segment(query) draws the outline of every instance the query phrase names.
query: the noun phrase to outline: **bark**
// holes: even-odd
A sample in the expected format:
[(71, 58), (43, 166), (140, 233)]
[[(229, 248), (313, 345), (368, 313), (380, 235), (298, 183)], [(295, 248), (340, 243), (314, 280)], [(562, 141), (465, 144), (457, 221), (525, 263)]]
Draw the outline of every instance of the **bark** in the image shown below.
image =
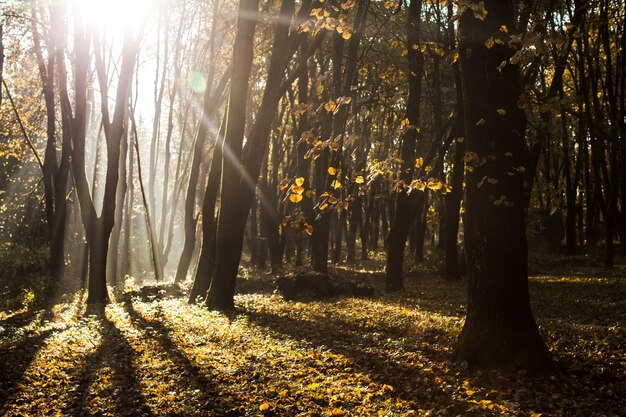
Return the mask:
[[(400, 179), (406, 185), (400, 186), (400, 190), (397, 194), (395, 212), (388, 238), (386, 273), (386, 291), (392, 292), (404, 289), (403, 270), (404, 251), (408, 233), (411, 223), (412, 207), (416, 198), (415, 194), (408, 195), (406, 188), (412, 179), (415, 165), (415, 151), (418, 133), (416, 128), (407, 128), (402, 139), (401, 157), (402, 161)], [(407, 24), (408, 64), (409, 90), (407, 102), (406, 116), (411, 126), (418, 126), (420, 117), (421, 83), (424, 61), (420, 50), (410, 47), (410, 45), (419, 45), (420, 37), (420, 19), (422, 4), (422, 0), (412, 0), (408, 9)]]
[[(197, 215), (195, 215), (196, 192), (198, 184), (202, 159), (207, 137), (211, 137), (214, 133), (215, 114), (229, 78), (229, 73), (227, 70), (213, 93), (210, 94), (208, 88), (205, 94), (201, 119), (198, 127), (194, 144), (192, 162), (185, 200), (184, 219), (184, 242), (176, 272), (175, 282), (181, 282), (186, 279), (189, 268), (196, 243)], [(215, 146), (214, 153), (217, 149), (217, 144), (220, 139), (214, 139)]]
[(603, 0), (600, 5), (601, 26), (600, 30), (602, 43), (606, 61), (605, 72), (605, 86), (609, 107), (610, 132), (608, 140), (608, 158), (609, 160), (607, 208), (605, 218), (605, 253), (604, 266), (607, 268), (613, 268), (614, 264), (614, 237), (616, 229), (617, 208), (619, 188), (619, 177), (618, 156), (620, 145), (618, 127), (623, 121), (620, 122), (618, 118), (618, 107), (616, 93), (614, 87), (614, 77), (613, 58), (611, 48), (611, 41), (609, 31), (608, 8), (610, 7), (608, 0)]
[[(252, 59), (252, 39), (254, 32), (255, 23), (241, 19), (236, 37), (233, 58), (233, 69), (242, 73), (237, 78), (233, 72), (229, 105), (228, 125), (226, 130), (220, 212), (217, 236), (217, 251), (216, 262), (206, 303), (209, 308), (221, 310), (232, 309), (238, 267), (242, 251), (245, 225), (254, 196), (261, 165), (268, 145), (270, 131), (281, 95), (281, 86), (287, 66), (298, 46), (300, 34), (289, 35), (290, 25), (285, 23), (292, 20), (294, 8), (294, 0), (283, 0), (279, 14), (279, 24), (276, 29), (265, 87), (261, 104), (246, 144), (246, 148), (241, 152), (245, 119), (240, 109), (245, 108), (248, 78)], [(256, 12), (258, 6), (256, 1), (243, 0), (241, 6), (245, 15)], [(301, 6), (300, 13), (308, 16), (310, 3)], [(233, 109), (233, 98), (239, 104)], [(232, 154), (232, 158), (226, 154), (227, 150)]]
[(240, 191), (239, 182), (242, 167), (240, 163), (245, 124), (245, 114), (248, 84), (253, 56), (253, 39), (257, 21), (243, 16), (254, 15), (258, 12), (258, 0), (241, 0), (239, 8), (239, 17), (237, 23), (237, 32), (233, 48), (233, 62), (224, 141), (222, 151), (221, 200), (217, 236), (216, 259), (214, 271), (198, 268), (198, 277), (202, 274), (213, 279), (203, 278), (202, 282), (210, 281), (209, 291), (206, 301), (208, 307), (221, 310), (234, 308), (233, 300), (235, 287), (235, 280), (225, 274), (234, 263), (236, 270), (241, 254), (242, 244), (238, 244), (238, 239), (243, 240), (243, 229), (240, 236), (235, 236), (236, 221), (245, 215), (237, 202)]
[[(491, 368), (517, 368), (540, 370), (549, 365), (549, 354), (531, 313), (528, 288), (527, 253), (524, 206), (524, 178), (515, 168), (523, 164), (525, 149), (525, 113), (516, 106), (521, 92), (519, 68), (508, 64), (499, 72), (497, 66), (511, 57), (513, 51), (505, 43), (488, 49), (484, 44), (491, 36), (498, 36), (500, 26), (514, 27), (512, 3), (495, 0), (486, 0), (484, 4), (488, 13), (484, 21), (475, 18), (472, 11), (466, 11), (460, 18), (459, 56), (462, 78), (467, 152), (477, 154), (478, 160), (492, 153), (496, 158), (483, 164), (471, 162), (473, 169), (466, 177), (465, 247), (468, 267), (468, 303), (466, 320), (458, 342), (456, 357), (458, 361), (467, 361), (470, 367)], [(482, 180), (486, 177), (498, 180), (489, 182)], [(498, 114), (498, 109), (505, 109), (505, 115)]]
[[(458, 61), (453, 64), (453, 69), (456, 97), (456, 118), (453, 127), (453, 137), (455, 144), (455, 150), (450, 185), (452, 189), (445, 197), (446, 210), (445, 265), (444, 275), (446, 279), (459, 279), (460, 275), (458, 253), (458, 245), (459, 211), (463, 193), (465, 141), (464, 140), (464, 114), (462, 90), (461, 76)], [(454, 25), (450, 21), (448, 29), (448, 37), (449, 47), (452, 51), (456, 46)], [(452, 5), (448, 5), (448, 15), (452, 17)]]
[(202, 211), (202, 243), (193, 284), (189, 299), (190, 304), (194, 302), (200, 298), (204, 299), (208, 290), (210, 282), (210, 273), (213, 269), (215, 261), (216, 247), (216, 235), (217, 225), (215, 212), (222, 172), (222, 152), (224, 144), (224, 138), (226, 126), (226, 115), (225, 115), (220, 127), (217, 140), (215, 144), (203, 200)]

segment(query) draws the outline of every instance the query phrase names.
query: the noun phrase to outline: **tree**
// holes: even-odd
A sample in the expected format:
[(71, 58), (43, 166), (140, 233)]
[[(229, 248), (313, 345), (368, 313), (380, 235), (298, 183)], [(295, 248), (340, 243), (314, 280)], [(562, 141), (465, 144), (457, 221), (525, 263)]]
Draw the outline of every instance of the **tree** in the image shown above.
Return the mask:
[[(114, 226), (120, 168), (120, 158), (125, 164), (125, 155), (121, 155), (122, 141), (125, 132), (130, 90), (140, 41), (134, 37), (130, 28), (125, 31), (122, 49), (122, 60), (119, 70), (113, 116), (110, 115), (108, 94), (110, 81), (104, 57), (105, 48), (97, 33), (93, 34), (86, 22), (75, 19), (74, 26), (74, 53), (73, 57), (74, 106), (71, 105), (67, 85), (67, 72), (64, 61), (59, 59), (61, 103), (64, 133), (71, 135), (72, 146), (71, 163), (79, 201), (82, 221), (86, 234), (89, 250), (89, 271), (88, 304), (105, 303), (109, 300), (106, 285), (106, 274), (109, 239)], [(85, 151), (87, 124), (89, 77), (91, 59), (90, 46), (93, 35), (95, 67), (100, 90), (102, 124), (106, 140), (107, 160), (104, 196), (100, 215), (97, 214), (94, 197), (90, 189), (86, 174)]]
[(546, 367), (549, 362), (549, 354), (531, 313), (528, 288), (527, 249), (525, 229), (523, 164), (525, 152), (525, 138), (526, 121), (524, 112), (517, 104), (522, 92), (519, 68), (509, 61), (514, 51), (508, 44), (509, 32), (513, 32), (515, 9), (512, 2), (489, 0), (483, 2), (473, 1), (461, 7), (459, 53), (462, 79), (467, 153), (465, 158), (468, 164), (465, 218), (465, 244), (468, 269), (468, 303), (466, 320), (458, 342), (456, 358), (477, 367), (516, 367), (536, 370)]
[[(412, 0), (408, 8), (407, 25), (407, 47), (409, 87), (408, 100), (406, 110), (406, 119), (408, 123), (402, 139), (400, 178), (401, 182), (396, 202), (394, 219), (389, 233), (386, 269), (386, 291), (398, 291), (404, 288), (402, 268), (404, 257), (404, 250), (409, 229), (413, 219), (416, 195), (407, 193), (408, 185), (412, 180), (415, 167), (415, 151), (418, 134), (417, 128), (420, 117), (421, 83), (423, 68), (423, 57), (419, 47), (412, 47), (420, 44), (420, 19), (422, 4), (421, 0)], [(424, 199), (424, 192), (419, 196)]]
[[(252, 11), (256, 12), (257, 3), (242, 0), (238, 31), (234, 46), (233, 69), (226, 130), (224, 142), (220, 213), (217, 233), (216, 262), (207, 298), (207, 306), (217, 309), (230, 309), (234, 307), (233, 301), (237, 272), (243, 246), (245, 224), (252, 204), (263, 158), (267, 150), (271, 126), (281, 97), (284, 93), (284, 74), (293, 55), (296, 51), (302, 35), (296, 31), (290, 34), (295, 5), (294, 0), (283, 0), (275, 33), (263, 97), (254, 123), (251, 129), (246, 146), (242, 149), (243, 142), (244, 114), (241, 109), (245, 108), (247, 88), (247, 75), (252, 58), (252, 44), (255, 26), (245, 16), (249, 16)], [(298, 17), (308, 16), (311, 4), (308, 0), (301, 5)], [(235, 60), (242, 62), (243, 69), (237, 68), (238, 64)]]

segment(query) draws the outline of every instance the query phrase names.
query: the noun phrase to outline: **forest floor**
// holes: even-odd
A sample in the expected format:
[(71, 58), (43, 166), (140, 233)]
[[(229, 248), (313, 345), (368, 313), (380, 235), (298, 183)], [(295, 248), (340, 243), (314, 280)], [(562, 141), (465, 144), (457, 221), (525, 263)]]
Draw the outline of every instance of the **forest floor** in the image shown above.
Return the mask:
[(609, 273), (586, 267), (531, 276), (530, 285), (535, 316), (556, 362), (556, 370), (544, 375), (529, 375), (523, 372), (479, 372), (453, 362), (452, 354), (463, 320), (465, 305), (465, 282), (446, 282), (430, 270), (407, 274), (407, 290), (401, 294), (383, 295), (380, 264), (374, 262), (348, 269), (337, 268), (340, 275), (376, 286), (379, 295), (371, 298), (337, 298), (325, 301), (287, 302), (273, 291), (272, 277), (242, 267), (235, 312), (228, 316), (186, 303), (185, 290), (172, 286), (135, 288), (101, 310), (87, 310), (80, 296), (66, 295), (52, 306), (0, 312), (0, 416), (98, 415), (155, 416), (344, 416), (467, 415), (555, 416), (623, 416), (626, 390), (626, 270), (623, 266)]

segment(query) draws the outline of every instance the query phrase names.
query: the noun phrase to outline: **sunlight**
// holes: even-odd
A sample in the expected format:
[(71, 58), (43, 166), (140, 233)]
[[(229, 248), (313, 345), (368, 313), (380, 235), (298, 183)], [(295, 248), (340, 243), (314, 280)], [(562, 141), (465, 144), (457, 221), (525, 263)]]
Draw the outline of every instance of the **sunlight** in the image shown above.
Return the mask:
[(97, 25), (108, 33), (120, 33), (131, 25), (138, 25), (144, 20), (159, 6), (159, 0), (74, 0), (74, 4), (77, 12), (83, 21), (89, 24)]

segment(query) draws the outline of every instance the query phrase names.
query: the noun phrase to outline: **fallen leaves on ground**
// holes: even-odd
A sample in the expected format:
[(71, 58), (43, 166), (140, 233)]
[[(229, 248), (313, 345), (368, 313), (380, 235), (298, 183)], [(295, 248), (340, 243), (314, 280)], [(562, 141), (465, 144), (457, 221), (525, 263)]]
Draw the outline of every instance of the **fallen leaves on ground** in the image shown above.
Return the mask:
[[(286, 302), (269, 291), (247, 292), (236, 297), (237, 312), (225, 315), (187, 304), (184, 296), (165, 296), (163, 291), (130, 292), (101, 311), (85, 311), (80, 301), (74, 298), (20, 320), (8, 314), (0, 318), (0, 415), (290, 416), (510, 415), (514, 416), (619, 415), (623, 410), (626, 364), (624, 319), (626, 311), (626, 277), (593, 278), (546, 276), (531, 278), (533, 306), (542, 331), (556, 359), (558, 371), (540, 376), (504, 372), (478, 372), (452, 361), (452, 352), (464, 319), (465, 283), (447, 282), (431, 275), (409, 276), (406, 293), (369, 298), (340, 298), (329, 301)], [(342, 271), (381, 286), (382, 273)]]

